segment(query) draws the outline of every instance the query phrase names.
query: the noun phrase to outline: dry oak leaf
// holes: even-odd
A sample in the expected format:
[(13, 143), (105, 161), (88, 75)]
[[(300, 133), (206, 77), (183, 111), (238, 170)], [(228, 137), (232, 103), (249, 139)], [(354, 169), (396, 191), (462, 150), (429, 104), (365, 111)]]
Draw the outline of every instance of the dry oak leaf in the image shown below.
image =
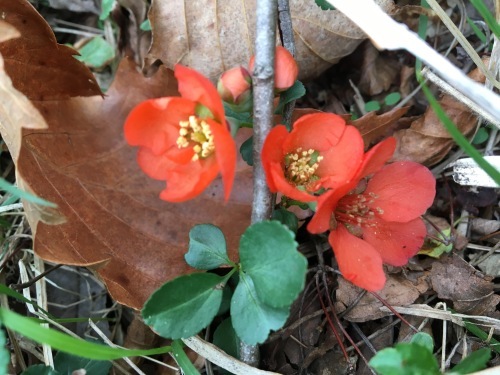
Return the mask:
[[(228, 0), (202, 0), (198, 1), (180, 0), (162, 1), (154, 0), (149, 14), (153, 35), (153, 41), (145, 66), (150, 66), (159, 60), (169, 68), (178, 63), (189, 66), (203, 73), (213, 81), (217, 80), (223, 71), (239, 65), (247, 66), (249, 59), (254, 53), (256, 0), (242, 0), (238, 1)], [(299, 67), (299, 79), (305, 79), (319, 75), (325, 70), (353, 51), (366, 37), (364, 33), (339, 11), (335, 10), (322, 11), (312, 0), (289, 0), (296, 47), (296, 57)], [(376, 0), (377, 4), (386, 12), (391, 13), (395, 7), (392, 0)]]
[[(140, 170), (136, 162), (136, 150), (127, 146), (123, 137), (123, 123), (130, 110), (139, 102), (154, 97), (176, 95), (176, 84), (171, 71), (162, 68), (152, 78), (145, 78), (137, 70), (135, 64), (127, 60), (122, 62), (116, 74), (115, 81), (104, 98), (98, 94), (90, 97), (74, 96), (86, 94), (94, 85), (87, 77), (92, 74), (76, 60), (68, 62), (55, 43), (46, 43), (43, 49), (34, 46), (29, 59), (22, 65), (15, 51), (25, 52), (30, 41), (24, 37), (16, 39), (18, 44), (0, 44), (0, 53), (4, 55), (6, 69), (15, 88), (31, 98), (33, 105), (41, 115), (37, 121), (48, 130), (21, 129), (32, 118), (22, 118), (4, 123), (5, 111), (19, 110), (23, 113), (28, 113), (24, 102), (13, 108), (1, 107), (0, 115), (2, 135), (8, 144), (22, 133), (22, 143), (16, 162), (18, 180), (21, 186), (58, 205), (58, 210), (28, 206), (26, 212), (34, 233), (34, 249), (39, 256), (51, 262), (94, 267), (107, 286), (112, 298), (138, 310), (151, 293), (164, 282), (193, 270), (186, 265), (183, 256), (187, 249), (189, 229), (195, 224), (210, 223), (220, 226), (226, 236), (230, 255), (234, 260), (239, 237), (249, 223), (251, 195), (251, 170), (240, 162), (231, 199), (224, 205), (221, 180), (216, 180), (200, 198), (181, 204), (173, 204), (161, 201), (158, 196), (165, 183), (150, 179)], [(46, 23), (26, 1), (0, 0), (0, 12), (24, 35), (32, 28), (40, 30), (39, 40), (52, 41), (53, 35)], [(52, 68), (40, 75), (26, 74), (29, 61), (37, 62), (50, 55)], [(0, 99), (11, 94), (0, 86)], [(42, 86), (45, 90), (41, 95), (37, 90)], [(81, 87), (81, 93), (75, 92), (75, 87)], [(65, 77), (69, 82), (62, 84)]]
[(456, 254), (452, 254), (441, 258), (439, 262), (436, 261), (433, 265), (430, 275), (432, 287), (438, 294), (439, 298), (453, 301), (453, 307), (457, 312), (472, 315), (481, 315), (493, 317), (498, 319), (500, 315), (496, 308), (497, 304), (500, 303), (500, 297), (494, 293), (494, 285), (492, 281), (485, 278), (473, 267), (463, 259)]
[[(388, 274), (386, 283), (383, 289), (379, 292), (379, 296), (386, 300), (389, 305), (400, 306), (404, 306), (412, 304), (419, 296), (427, 291), (429, 287), (425, 276), (419, 278), (416, 285), (410, 281), (401, 276)], [(376, 297), (367, 292), (344, 317), (346, 320), (354, 322), (364, 322), (378, 319), (385, 316), (390, 315), (390, 312), (380, 311), (382, 304)], [(348, 308), (357, 301), (359, 295), (363, 290), (341, 277), (338, 277), (339, 286), (336, 292), (337, 302), (337, 309), (340, 312)]]
[[(433, 165), (441, 161), (448, 153), (455, 144), (451, 136), (445, 128), (430, 106), (429, 106), (423, 116), (415, 120), (411, 125), (409, 129), (400, 130), (394, 133), (397, 143), (396, 151), (393, 156), (392, 160), (411, 160), (429, 166)], [(468, 136), (475, 130), (477, 123), (477, 117), (469, 111), (466, 106), (458, 102), (451, 95), (443, 95), (439, 103), (450, 118), (464, 135)], [(467, 75), (477, 82), (484, 83), (485, 79), (484, 75), (477, 68)]]

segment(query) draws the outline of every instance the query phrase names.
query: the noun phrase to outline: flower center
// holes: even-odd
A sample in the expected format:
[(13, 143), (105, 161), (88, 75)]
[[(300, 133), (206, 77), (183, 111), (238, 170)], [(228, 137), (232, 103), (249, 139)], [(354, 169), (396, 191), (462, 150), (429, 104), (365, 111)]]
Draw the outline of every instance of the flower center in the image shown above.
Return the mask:
[(382, 215), (385, 212), (379, 207), (373, 206), (378, 197), (375, 193), (371, 192), (370, 193), (358, 194), (350, 194), (342, 198), (339, 202), (335, 211), (335, 218), (336, 220), (345, 224), (357, 226), (376, 226), (374, 221), (376, 214)]
[(201, 120), (195, 116), (190, 116), (188, 121), (179, 121), (180, 128), (179, 131), (179, 136), (176, 142), (178, 148), (186, 148), (191, 146), (195, 154), (193, 155), (192, 160), (196, 162), (200, 158), (206, 158), (214, 153), (215, 147), (214, 138), (209, 125), (205, 121)]
[(307, 186), (320, 178), (315, 174), (323, 157), (319, 155), (318, 151), (311, 149), (304, 151), (299, 147), (294, 153), (290, 153), (285, 156), (285, 178), (293, 184), (297, 186)]

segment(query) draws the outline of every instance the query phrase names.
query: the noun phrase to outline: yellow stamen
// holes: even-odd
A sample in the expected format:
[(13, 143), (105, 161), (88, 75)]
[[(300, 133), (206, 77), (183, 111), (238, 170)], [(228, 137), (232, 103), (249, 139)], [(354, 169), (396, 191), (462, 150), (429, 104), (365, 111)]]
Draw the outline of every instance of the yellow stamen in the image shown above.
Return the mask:
[(180, 127), (179, 132), (179, 136), (176, 142), (178, 148), (185, 148), (191, 146), (195, 154), (193, 156), (192, 160), (196, 162), (200, 158), (205, 158), (213, 154), (215, 150), (214, 138), (209, 125), (204, 121), (194, 116), (190, 116), (188, 121), (180, 121), (179, 124)]
[(288, 180), (295, 185), (300, 186), (305, 186), (319, 178), (315, 174), (319, 167), (319, 163), (323, 160), (323, 156), (318, 156), (318, 151), (311, 149), (304, 151), (299, 147), (295, 152), (286, 155), (285, 175)]

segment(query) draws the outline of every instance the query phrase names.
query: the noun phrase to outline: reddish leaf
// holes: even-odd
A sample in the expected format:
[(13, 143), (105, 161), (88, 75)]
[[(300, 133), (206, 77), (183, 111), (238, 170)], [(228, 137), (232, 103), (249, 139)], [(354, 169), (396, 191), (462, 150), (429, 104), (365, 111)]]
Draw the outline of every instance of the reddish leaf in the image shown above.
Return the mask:
[[(136, 150), (126, 145), (123, 136), (123, 122), (132, 107), (144, 99), (176, 94), (176, 83), (171, 72), (161, 68), (153, 78), (144, 78), (132, 61), (123, 61), (118, 70), (115, 81), (105, 96), (75, 97), (99, 92), (89, 80), (91, 73), (70, 55), (70, 50), (56, 45), (49, 27), (26, 1), (0, 0), (0, 11), (4, 12), (7, 22), (13, 22), (24, 37), (0, 45), (0, 51), (6, 58), (6, 68), (14, 84), (22, 93), (38, 100), (33, 103), (50, 128), (44, 131), (22, 129), (22, 145), (17, 162), (19, 181), (24, 186), (45, 199), (57, 203), (58, 210), (29, 206), (26, 210), (35, 235), (35, 252), (48, 261), (76, 265), (93, 266), (105, 282), (113, 298), (119, 302), (135, 308), (140, 308), (150, 293), (162, 283), (179, 275), (192, 271), (182, 257), (187, 250), (188, 232), (194, 224), (210, 222), (221, 227), (227, 237), (230, 254), (234, 259), (239, 237), (249, 223), (251, 195), (251, 171), (241, 163), (237, 172), (236, 184), (229, 202), (224, 204), (221, 179), (216, 180), (200, 198), (183, 204), (170, 204), (157, 198), (165, 183), (149, 179), (139, 168), (136, 161)], [(34, 71), (40, 66), (35, 64), (45, 58), (53, 67), (39, 74), (27, 73), (29, 66), (25, 63), (20, 67), (18, 61), (35, 61)], [(19, 134), (25, 121), (18, 121), (11, 124), (3, 136)], [(38, 30), (37, 44), (32, 44), (30, 30)], [(30, 59), (23, 60), (23, 53), (31, 48)]]

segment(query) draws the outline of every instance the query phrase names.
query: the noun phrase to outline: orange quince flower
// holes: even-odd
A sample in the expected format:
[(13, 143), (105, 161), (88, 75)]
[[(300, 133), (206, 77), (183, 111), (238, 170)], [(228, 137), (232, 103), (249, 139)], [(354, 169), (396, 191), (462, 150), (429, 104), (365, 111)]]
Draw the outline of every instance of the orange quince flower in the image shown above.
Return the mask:
[(241, 67), (236, 67), (224, 72), (220, 78), (217, 85), (217, 89), (222, 100), (230, 104), (243, 104), (247, 102), (251, 99), (252, 92), (251, 94), (252, 81), (250, 73), (244, 68), (240, 66)]
[[(298, 66), (295, 60), (289, 51), (285, 48), (281, 46), (276, 46), (275, 63), (275, 69), (274, 86), (277, 92), (285, 91), (293, 85), (297, 79), (298, 75)], [(252, 56), (249, 63), (249, 70), (253, 75), (254, 63), (256, 57)]]
[(362, 161), (363, 155), (363, 140), (358, 130), (352, 126), (346, 126), (345, 121), (337, 115), (329, 113), (315, 113), (303, 116), (294, 123), (292, 131), (288, 132), (285, 126), (279, 125), (273, 128), (264, 142), (262, 153), (262, 161), (269, 187), (272, 192), (279, 192), (293, 199), (305, 202), (315, 201), (319, 198), (315, 193), (322, 189), (330, 189), (349, 183), (354, 176)]
[(395, 266), (405, 265), (419, 250), (427, 233), (425, 225), (420, 217), (432, 204), (435, 194), (435, 178), (427, 168), (417, 163), (408, 161), (397, 162), (384, 166), (385, 162), (392, 156), (396, 144), (395, 139), (391, 137), (372, 148), (365, 156), (355, 178), (349, 183), (337, 189), (326, 192), (319, 199), (316, 213), (308, 225), (308, 230), (313, 233), (320, 233), (330, 229), (329, 239), (343, 277), (356, 285), (369, 291), (382, 290), (386, 280), (382, 265), (383, 263)]
[(177, 64), (174, 71), (181, 97), (167, 97), (147, 100), (134, 107), (125, 122), (125, 138), (130, 145), (140, 147), (138, 153), (138, 164), (146, 174), (152, 178), (166, 181), (167, 185), (160, 195), (161, 199), (172, 202), (182, 202), (196, 197), (211, 183), (220, 172), (223, 180), (226, 201), (230, 194), (235, 174), (236, 160), (236, 146), (231, 136), (225, 119), (223, 106), (216, 89), (209, 80), (196, 71)]

